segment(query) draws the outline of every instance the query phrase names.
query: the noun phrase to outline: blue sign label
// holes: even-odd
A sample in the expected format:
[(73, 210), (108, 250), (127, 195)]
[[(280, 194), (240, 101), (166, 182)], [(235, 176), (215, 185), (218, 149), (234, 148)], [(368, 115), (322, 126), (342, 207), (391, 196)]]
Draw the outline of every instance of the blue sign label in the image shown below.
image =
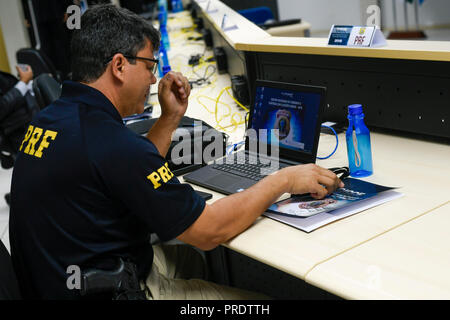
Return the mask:
[(346, 46), (350, 37), (353, 27), (354, 26), (335, 26), (332, 30), (329, 37), (329, 41), (328, 44), (331, 45), (339, 45)]

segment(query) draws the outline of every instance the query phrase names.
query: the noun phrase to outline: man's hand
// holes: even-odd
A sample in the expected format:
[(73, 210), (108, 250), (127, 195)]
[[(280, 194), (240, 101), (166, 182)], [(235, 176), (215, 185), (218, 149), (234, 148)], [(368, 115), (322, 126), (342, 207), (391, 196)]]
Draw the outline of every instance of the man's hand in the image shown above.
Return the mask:
[(147, 138), (154, 143), (160, 154), (165, 158), (171, 143), (171, 136), (173, 131), (175, 131), (182, 117), (185, 113), (188, 105), (188, 99), (190, 92), (190, 86), (188, 80), (180, 73), (170, 71), (159, 81), (158, 96), (161, 107), (161, 115), (156, 123), (152, 126), (147, 135)]
[(188, 104), (188, 98), (190, 94), (190, 86), (187, 78), (180, 73), (171, 71), (160, 80), (159, 84), (158, 93), (158, 97), (161, 107), (161, 116), (166, 116), (169, 118), (180, 119), (185, 114)]
[(328, 193), (332, 193), (336, 188), (344, 186), (340, 179), (332, 172), (313, 164), (308, 164), (283, 168), (273, 175), (269, 175), (248, 189), (220, 199), (216, 201), (211, 205), (206, 205), (204, 210), (198, 219), (185, 231), (176, 238), (180, 240), (205, 250), (210, 250), (222, 243), (228, 241), (245, 230), (272, 204), (284, 193), (299, 194), (309, 193), (313, 197), (318, 199), (325, 197)]
[(327, 194), (331, 194), (336, 188), (344, 187), (344, 183), (338, 178), (336, 174), (331, 171), (314, 164), (308, 164), (306, 165), (299, 165), (285, 168), (279, 171), (279, 173), (284, 174), (288, 177), (289, 182), (289, 186), (288, 192), (292, 194), (301, 194), (310, 193), (312, 197), (319, 199), (324, 198)]
[(18, 66), (16, 66), (16, 69), (19, 74), (20, 81), (25, 82), (23, 83), (28, 84), (29, 81), (33, 79), (33, 73), (31, 67), (27, 65), (25, 71), (23, 70)]

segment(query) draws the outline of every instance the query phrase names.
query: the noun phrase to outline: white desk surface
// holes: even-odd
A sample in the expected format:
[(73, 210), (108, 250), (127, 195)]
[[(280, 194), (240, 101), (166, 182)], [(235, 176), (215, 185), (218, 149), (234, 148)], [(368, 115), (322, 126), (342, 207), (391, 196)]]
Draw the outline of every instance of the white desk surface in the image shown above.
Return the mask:
[[(391, 148), (414, 148), (414, 144), (407, 139), (380, 134), (372, 133), (375, 174), (367, 180), (372, 182), (399, 187), (398, 191), (403, 192), (405, 196), (387, 203), (325, 226), (308, 234), (294, 228), (264, 217), (259, 218), (252, 226), (243, 233), (228, 242), (225, 246), (231, 249), (302, 279), (306, 279), (307, 274), (318, 265), (346, 251), (418, 217), (428, 211), (438, 207), (449, 200), (450, 196), (445, 182), (450, 180), (450, 171), (435, 169), (432, 175), (428, 176), (423, 174), (423, 167), (420, 163), (400, 164), (397, 158), (401, 158), (401, 151), (397, 156), (391, 152)], [(341, 138), (337, 154), (330, 159), (317, 162), (325, 167), (347, 165), (345, 143)], [(441, 152), (449, 157), (450, 147), (418, 140), (416, 145), (432, 151)], [(330, 136), (322, 135), (319, 150), (332, 150), (331, 146), (334, 141)], [(200, 187), (194, 186), (195, 189), (206, 191), (215, 194), (210, 203), (224, 196)], [(385, 160), (392, 157), (395, 161)]]
[[(220, 1), (216, 0), (201, 1), (195, 0), (199, 5), (204, 13), (204, 15), (214, 26), (216, 30), (218, 30), (231, 46), (236, 49), (236, 43), (244, 43), (249, 39), (254, 38), (262, 39), (271, 37), (270, 34), (263, 30), (253, 23)], [(238, 29), (227, 31), (222, 31), (222, 22), (224, 14), (226, 14), (228, 23), (225, 27), (234, 25), (238, 26)], [(207, 9), (214, 12), (207, 13)], [(209, 9), (208, 6), (208, 2), (210, 1)]]
[(450, 219), (450, 201), (446, 204), (429, 212), (416, 219), (360, 245), (317, 266), (307, 275), (306, 281), (316, 286), (348, 299), (450, 299), (450, 243), (449, 239)]
[[(376, 297), (395, 297), (406, 298), (415, 296), (405, 291), (412, 285), (417, 292), (431, 292), (424, 297), (448, 297), (448, 255), (433, 251), (433, 247), (424, 247), (420, 254), (416, 253), (421, 244), (412, 234), (420, 234), (426, 238), (431, 237), (432, 244), (438, 244), (441, 251), (449, 253), (450, 245), (446, 233), (448, 225), (450, 191), (448, 184), (450, 173), (448, 162), (450, 155), (450, 145), (393, 136), (377, 133), (371, 133), (374, 164), (374, 174), (364, 180), (395, 187), (406, 196), (325, 226), (309, 234), (262, 216), (247, 230), (224, 245), (233, 250), (302, 279), (343, 297), (353, 298)], [(218, 123), (212, 111), (216, 102), (203, 96), (215, 99), (223, 88), (230, 85), (228, 76), (215, 75), (211, 86), (192, 90), (187, 115), (204, 120), (214, 126), (225, 125), (226, 118)], [(193, 76), (191, 68), (186, 66), (186, 57), (193, 53), (201, 53), (203, 48), (198, 44), (186, 43), (181, 33), (175, 33), (174, 47), (182, 47), (169, 52), (173, 68), (189, 76)], [(383, 294), (374, 295), (373, 291), (361, 289), (361, 283), (367, 280), (366, 271), (374, 272), (373, 264), (381, 269)], [(323, 167), (343, 166), (347, 164), (346, 147), (344, 135), (340, 134), (338, 151), (329, 159), (316, 161)], [(318, 155), (323, 156), (334, 150), (335, 136), (321, 135)], [(233, 126), (230, 121), (228, 128), (233, 143), (242, 140), (244, 125)], [(230, 104), (233, 112), (244, 113), (225, 93), (221, 100)], [(195, 189), (213, 193), (210, 203), (225, 196), (194, 185)], [(441, 288), (436, 281), (446, 277)], [(405, 232), (415, 241), (402, 238)], [(197, 71), (203, 75), (204, 66)], [(431, 261), (416, 262), (418, 258)], [(177, 22), (183, 24), (183, 15)], [(347, 266), (356, 273), (347, 272)], [(428, 270), (435, 274), (427, 276)], [(155, 115), (159, 114), (157, 105)], [(382, 240), (389, 235), (388, 241)], [(403, 261), (412, 266), (405, 266)]]

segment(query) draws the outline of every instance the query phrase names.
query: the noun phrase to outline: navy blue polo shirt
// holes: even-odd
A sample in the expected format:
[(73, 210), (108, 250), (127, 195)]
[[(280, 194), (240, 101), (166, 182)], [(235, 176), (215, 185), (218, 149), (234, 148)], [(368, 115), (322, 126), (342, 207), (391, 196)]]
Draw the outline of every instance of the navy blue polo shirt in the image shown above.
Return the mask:
[(118, 112), (110, 101), (98, 90), (76, 82), (66, 81), (63, 85), (61, 98), (37, 114), (27, 130), (14, 166), (11, 189), (10, 238), (12, 259), (22, 293), (25, 298), (69, 299), (80, 297), (78, 289), (69, 290), (66, 282), (74, 272), (69, 266), (74, 265), (82, 269), (90, 267), (112, 267), (118, 256), (129, 259), (137, 264), (140, 277), (144, 279), (150, 270), (153, 259), (153, 252), (149, 241), (151, 233), (156, 233), (163, 241), (175, 238), (187, 229), (202, 213), (205, 203), (188, 184), (181, 184), (168, 167), (167, 162), (158, 152), (153, 143), (125, 127)]

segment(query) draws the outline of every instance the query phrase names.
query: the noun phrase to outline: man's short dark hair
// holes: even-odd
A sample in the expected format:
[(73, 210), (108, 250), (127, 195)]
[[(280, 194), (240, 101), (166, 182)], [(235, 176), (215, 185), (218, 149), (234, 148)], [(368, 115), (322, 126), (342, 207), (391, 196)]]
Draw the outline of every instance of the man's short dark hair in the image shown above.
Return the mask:
[[(81, 28), (74, 31), (71, 43), (71, 60), (72, 80), (89, 83), (98, 79), (105, 71), (107, 66), (106, 62), (116, 54), (121, 53), (125, 55), (135, 56), (137, 52), (144, 48), (147, 39), (151, 42), (154, 50), (159, 50), (160, 34), (150, 23), (134, 13), (126, 9), (117, 7), (111, 4), (106, 5), (96, 5), (87, 10), (81, 17)], [(135, 61), (130, 61), (130, 63), (135, 63)]]

